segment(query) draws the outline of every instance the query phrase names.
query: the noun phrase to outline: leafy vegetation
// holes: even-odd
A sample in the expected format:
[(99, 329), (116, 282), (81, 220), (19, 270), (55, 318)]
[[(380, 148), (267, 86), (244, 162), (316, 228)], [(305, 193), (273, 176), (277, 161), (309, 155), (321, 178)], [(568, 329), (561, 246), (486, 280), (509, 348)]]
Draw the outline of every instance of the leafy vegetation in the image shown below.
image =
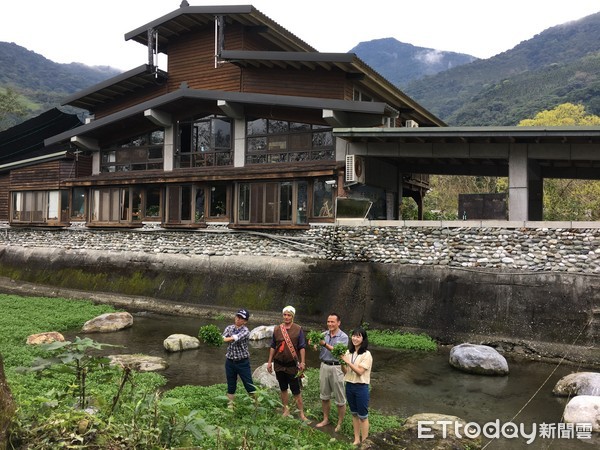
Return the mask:
[(323, 332), (322, 332), (315, 330), (310, 330), (306, 335), (306, 339), (310, 346), (315, 350), (319, 350), (319, 344), (320, 342), (323, 338)]
[(346, 364), (342, 359), (341, 361), (342, 356), (348, 351), (348, 347), (343, 344), (339, 343), (334, 345), (331, 351), (332, 356), (333, 356), (341, 362), (343, 363), (341, 364)]
[[(67, 343), (33, 347), (24, 345), (26, 336), (34, 332), (76, 329), (93, 316), (113, 310), (107, 306), (96, 306), (84, 301), (24, 297), (0, 295), (0, 354), (11, 354), (10, 364), (6, 364), (8, 380), (18, 405), (17, 417), (12, 430), (11, 445), (15, 448), (40, 449), (57, 448), (86, 449), (160, 449), (197, 446), (219, 450), (235, 448), (251, 449), (298, 448), (352, 449), (348, 439), (352, 436), (351, 416), (347, 415), (342, 427), (342, 439), (334, 439), (329, 435), (297, 420), (281, 416), (278, 391), (258, 389), (255, 399), (245, 395), (237, 396), (234, 409), (227, 408), (226, 385), (205, 386), (184, 386), (161, 393), (161, 387), (167, 382), (162, 376), (150, 373), (134, 373), (125, 369), (107, 366), (103, 357), (95, 356), (93, 350), (104, 345), (86, 338)], [(309, 369), (305, 372), (311, 381), (303, 392), (305, 412), (313, 421), (321, 417), (317, 369)], [(371, 433), (375, 433), (400, 426), (402, 421), (394, 416), (386, 416), (370, 410)], [(81, 400), (81, 384), (76, 379), (85, 372), (87, 378), (85, 383), (86, 401)], [(32, 371), (18, 373), (16, 365), (31, 365)], [(35, 360), (36, 355), (44, 358)]]
[(436, 342), (429, 336), (425, 334), (418, 334), (406, 333), (390, 330), (369, 330), (368, 333), (369, 342), (373, 345), (391, 348), (417, 350), (430, 351), (434, 351), (438, 348)]
[(221, 332), (217, 326), (213, 324), (210, 324), (200, 327), (198, 335), (199, 339), (203, 342), (209, 345), (217, 347), (223, 345), (223, 337)]

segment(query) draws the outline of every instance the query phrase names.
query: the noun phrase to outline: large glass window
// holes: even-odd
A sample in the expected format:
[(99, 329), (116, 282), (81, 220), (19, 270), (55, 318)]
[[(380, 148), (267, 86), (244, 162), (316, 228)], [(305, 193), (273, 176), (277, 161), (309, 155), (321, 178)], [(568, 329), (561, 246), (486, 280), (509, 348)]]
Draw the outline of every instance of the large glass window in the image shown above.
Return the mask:
[(63, 223), (68, 222), (68, 191), (51, 190), (53, 191), (30, 191), (12, 192), (11, 211), (11, 222), (20, 223), (45, 224), (48, 223)]
[(334, 160), (334, 141), (331, 127), (295, 122), (259, 118), (247, 121), (246, 132), (246, 164), (253, 164), (288, 162), (299, 162), (315, 160)]
[(185, 225), (194, 223), (199, 224), (205, 223), (206, 218), (215, 219), (219, 219), (227, 216), (228, 194), (226, 185), (200, 185), (187, 184), (183, 185), (174, 185), (167, 188), (168, 207), (166, 223), (174, 225), (179, 224)]
[(333, 217), (333, 187), (336, 181), (332, 179), (316, 179), (313, 184), (313, 217)]
[[(91, 213), (90, 221), (102, 223), (121, 223), (132, 224), (139, 223), (143, 220), (159, 219), (161, 216), (161, 188), (157, 186), (132, 186), (128, 187), (114, 187), (108, 188), (92, 189), (91, 194), (91, 203), (90, 207)], [(77, 189), (73, 190), (73, 203), (74, 207), (79, 201), (78, 198)], [(84, 214), (83, 209), (80, 209), (77, 214), (78, 217)]]
[(84, 220), (86, 212), (86, 202), (87, 196), (85, 188), (73, 188), (72, 192), (71, 203), (71, 218), (77, 220)]
[(123, 140), (108, 148), (101, 150), (101, 172), (133, 171), (163, 169), (163, 160), (164, 130), (156, 130), (154, 131)]
[(298, 224), (308, 224), (307, 209), (307, 182), (303, 181), (293, 182), (263, 182), (241, 183), (237, 184), (237, 224), (270, 224), (275, 225)]
[(179, 123), (179, 143), (176, 155), (176, 165), (181, 168), (216, 166), (230, 165), (233, 163), (232, 154), (232, 128), (230, 119), (222, 117), (210, 116), (199, 119), (190, 121), (183, 121)]

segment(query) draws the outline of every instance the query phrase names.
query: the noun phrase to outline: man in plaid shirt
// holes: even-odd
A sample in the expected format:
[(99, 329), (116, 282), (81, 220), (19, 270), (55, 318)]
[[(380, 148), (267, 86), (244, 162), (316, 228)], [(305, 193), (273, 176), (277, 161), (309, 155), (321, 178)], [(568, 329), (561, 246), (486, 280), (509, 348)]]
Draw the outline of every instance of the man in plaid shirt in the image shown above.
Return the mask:
[(247, 392), (251, 395), (255, 394), (256, 389), (253, 383), (249, 357), (248, 345), (250, 332), (246, 325), (251, 314), (245, 309), (240, 309), (236, 314), (234, 318), (234, 324), (227, 326), (222, 334), (224, 342), (228, 343), (226, 354), (225, 370), (227, 382), (227, 396), (231, 407), (234, 401), (237, 384), (237, 377), (239, 376)]

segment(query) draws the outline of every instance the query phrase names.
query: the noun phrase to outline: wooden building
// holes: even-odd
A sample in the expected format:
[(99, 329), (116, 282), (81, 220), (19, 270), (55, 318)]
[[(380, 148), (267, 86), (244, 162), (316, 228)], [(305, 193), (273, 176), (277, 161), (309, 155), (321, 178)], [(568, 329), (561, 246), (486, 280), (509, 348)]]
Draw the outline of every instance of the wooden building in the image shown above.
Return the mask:
[[(311, 223), (332, 222), (343, 207), (339, 199), (365, 200), (370, 207), (354, 213), (380, 219), (398, 219), (402, 195), (412, 196), (419, 203), (428, 186), (428, 177), (400, 173), (397, 167), (382, 160), (369, 160), (349, 154), (346, 141), (333, 136), (334, 127), (349, 128), (422, 126), (437, 127), (445, 124), (386, 80), (352, 53), (320, 53), (251, 6), (189, 6), (184, 1), (180, 8), (126, 34), (124, 38), (148, 47), (148, 63), (71, 96), (63, 104), (87, 110), (91, 114), (84, 124), (65, 129), (45, 139), (46, 150), (55, 147), (66, 149), (62, 163), (55, 162), (52, 170), (36, 160), (23, 172), (10, 171), (10, 184), (1, 179), (10, 195), (5, 213), (12, 224), (62, 225), (79, 221), (90, 227), (134, 227), (154, 221), (165, 227), (192, 228), (206, 226), (207, 222), (219, 222), (235, 228), (305, 228)], [(156, 64), (158, 52), (168, 55), (167, 71), (161, 70)], [(30, 203), (22, 200), (32, 191), (38, 192)], [(54, 181), (38, 179), (42, 175)]]

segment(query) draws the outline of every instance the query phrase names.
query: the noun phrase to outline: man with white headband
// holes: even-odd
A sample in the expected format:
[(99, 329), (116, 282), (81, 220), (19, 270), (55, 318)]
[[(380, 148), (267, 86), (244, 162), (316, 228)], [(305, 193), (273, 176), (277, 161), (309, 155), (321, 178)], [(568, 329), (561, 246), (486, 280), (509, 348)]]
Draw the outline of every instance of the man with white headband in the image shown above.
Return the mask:
[(299, 413), (300, 420), (309, 421), (304, 414), (301, 392), (301, 378), (306, 367), (305, 362), (305, 353), (306, 341), (303, 329), (294, 322), (296, 311), (294, 307), (288, 305), (282, 309), (283, 323), (274, 328), (273, 336), (267, 364), (268, 373), (273, 373), (273, 365), (280, 389), (280, 394), (283, 407), (283, 416), (290, 416), (288, 405), (289, 401), (288, 388), (292, 391)]

